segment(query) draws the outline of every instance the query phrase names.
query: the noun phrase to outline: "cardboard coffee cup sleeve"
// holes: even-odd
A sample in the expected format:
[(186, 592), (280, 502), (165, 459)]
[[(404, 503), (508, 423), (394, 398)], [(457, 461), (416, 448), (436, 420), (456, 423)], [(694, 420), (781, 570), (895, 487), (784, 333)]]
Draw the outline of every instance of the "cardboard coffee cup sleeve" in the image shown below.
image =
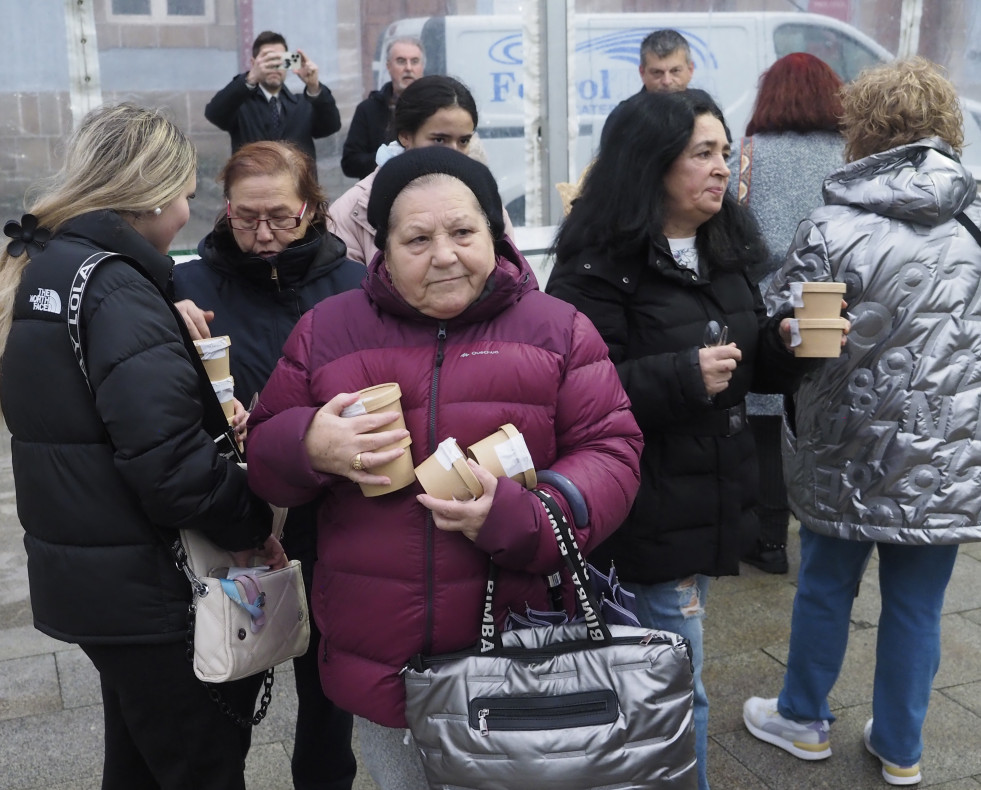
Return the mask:
[(791, 305), (795, 308), (802, 308), (805, 306), (803, 295), (804, 282), (789, 282)]
[(197, 347), (200, 357), (205, 360), (219, 359), (227, 355), (227, 350), (230, 346), (230, 340), (229, 336), (218, 336), (216, 337), (203, 339), (194, 341), (194, 345)]
[(510, 477), (521, 474), (526, 470), (534, 468), (534, 463), (522, 434), (517, 435), (495, 446), (495, 451), (507, 477)]
[(220, 403), (229, 403), (234, 396), (234, 377), (228, 377), (220, 380), (213, 380), (211, 383)]
[(801, 344), (802, 340), (800, 332), (799, 321), (795, 318), (791, 318), (789, 321), (789, 327), (791, 339), (790, 344), (792, 348), (795, 348)]

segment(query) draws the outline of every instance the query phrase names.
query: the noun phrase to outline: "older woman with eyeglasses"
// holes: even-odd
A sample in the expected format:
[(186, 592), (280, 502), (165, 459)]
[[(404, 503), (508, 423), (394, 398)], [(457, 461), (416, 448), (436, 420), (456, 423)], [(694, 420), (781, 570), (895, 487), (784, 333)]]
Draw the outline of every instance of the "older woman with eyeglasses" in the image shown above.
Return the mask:
[(234, 345), (230, 356), (237, 398), (245, 404), (261, 390), (280, 355), (281, 348), (299, 317), (321, 299), (358, 286), (366, 273), (363, 266), (347, 259), (345, 243), (327, 229), (327, 198), (317, 182), (315, 164), (307, 155), (289, 143), (264, 141), (244, 145), (228, 160), (218, 177), (226, 200), (213, 230), (198, 244), (200, 259), (176, 266), (173, 278), (174, 297), (195, 339), (228, 334)]
[[(314, 161), (289, 143), (264, 141), (244, 145), (229, 159), (218, 178), (227, 199), (213, 230), (200, 242), (200, 259), (175, 266), (173, 277), (174, 296), (194, 338), (227, 335), (232, 339), (230, 361), (237, 399), (248, 405), (255, 394), (261, 391), (281, 355), (282, 346), (302, 314), (324, 298), (360, 286), (366, 267), (347, 258), (345, 243), (327, 230), (327, 200), (317, 180)], [(352, 716), (336, 707), (321, 692), (316, 657), (320, 635), (314, 624), (308, 653), (294, 661), (298, 700), (297, 729), (292, 763), (295, 786), (350, 786), (357, 768), (351, 746)], [(282, 539), (288, 556), (301, 560), (309, 591), (315, 555), (313, 507), (291, 509)], [(241, 409), (234, 418), (243, 436), (247, 412)]]

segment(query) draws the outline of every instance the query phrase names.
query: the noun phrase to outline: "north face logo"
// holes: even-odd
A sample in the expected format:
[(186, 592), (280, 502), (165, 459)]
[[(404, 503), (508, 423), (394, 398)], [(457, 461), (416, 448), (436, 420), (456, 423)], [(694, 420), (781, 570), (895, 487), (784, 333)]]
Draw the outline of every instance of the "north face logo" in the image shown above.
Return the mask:
[(40, 311), (60, 314), (62, 307), (60, 297), (57, 292), (49, 289), (39, 288), (38, 293), (29, 297), (29, 299), (35, 311)]

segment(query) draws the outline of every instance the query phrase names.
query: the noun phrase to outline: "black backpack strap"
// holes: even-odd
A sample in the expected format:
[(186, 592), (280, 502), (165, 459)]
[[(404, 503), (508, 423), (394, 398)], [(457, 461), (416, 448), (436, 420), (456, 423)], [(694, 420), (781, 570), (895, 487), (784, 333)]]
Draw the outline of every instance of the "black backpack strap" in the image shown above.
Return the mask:
[(151, 275), (135, 260), (117, 253), (99, 252), (88, 257), (81, 265), (73, 278), (68, 303), (68, 330), (75, 357), (91, 392), (91, 387), (84, 355), (81, 320), (81, 304), (88, 283), (94, 270), (107, 259), (116, 259), (127, 264), (139, 273), (156, 288), (175, 317), (184, 345), (197, 374), (199, 394), (203, 407), (203, 425), (206, 431), (215, 441), (222, 456), (238, 461), (242, 461), (237, 442), (221, 407), (199, 354), (193, 343), (183, 317), (165, 292)]
[(960, 212), (955, 215), (955, 219), (965, 228), (981, 247), (981, 229), (973, 221), (968, 218), (964, 212)]

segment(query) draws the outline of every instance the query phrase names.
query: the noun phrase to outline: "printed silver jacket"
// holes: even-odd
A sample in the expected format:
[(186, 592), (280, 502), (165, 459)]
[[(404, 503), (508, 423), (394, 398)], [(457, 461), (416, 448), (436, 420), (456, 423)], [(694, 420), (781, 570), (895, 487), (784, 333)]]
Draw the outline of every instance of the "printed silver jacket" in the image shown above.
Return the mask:
[(846, 538), (910, 544), (951, 544), (981, 539), (981, 247), (954, 216), (963, 211), (974, 223), (981, 221), (981, 208), (974, 179), (946, 143), (934, 137), (855, 161), (832, 173), (823, 186), (825, 203), (800, 224), (787, 259), (765, 295), (770, 314), (790, 303), (789, 282), (805, 280), (845, 282), (851, 330), (840, 358), (828, 360), (804, 379), (795, 398), (795, 429), (787, 425), (784, 463), (791, 507), (802, 523), (818, 533)]

